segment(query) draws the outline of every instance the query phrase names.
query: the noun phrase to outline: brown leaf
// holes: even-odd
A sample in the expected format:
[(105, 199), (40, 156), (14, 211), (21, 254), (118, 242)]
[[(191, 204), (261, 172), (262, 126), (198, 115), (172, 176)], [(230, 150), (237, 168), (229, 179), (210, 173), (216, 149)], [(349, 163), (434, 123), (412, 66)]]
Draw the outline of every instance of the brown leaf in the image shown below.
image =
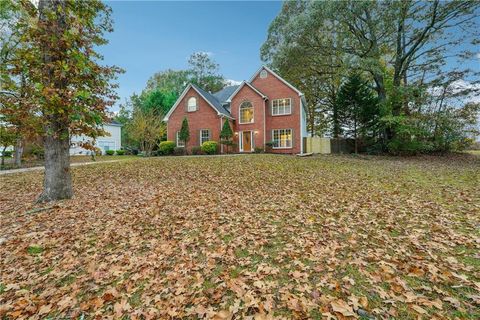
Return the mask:
[(353, 311), (352, 307), (350, 306), (344, 301), (340, 299), (333, 301), (330, 304), (334, 312), (338, 312), (342, 314), (344, 316), (354, 316), (356, 315)]

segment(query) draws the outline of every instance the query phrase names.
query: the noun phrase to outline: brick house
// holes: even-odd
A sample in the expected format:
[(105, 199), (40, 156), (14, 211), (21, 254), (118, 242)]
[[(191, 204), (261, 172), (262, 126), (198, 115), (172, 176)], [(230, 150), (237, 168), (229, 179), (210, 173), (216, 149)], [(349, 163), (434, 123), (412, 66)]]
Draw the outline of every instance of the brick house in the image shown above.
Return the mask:
[[(167, 139), (176, 142), (177, 146), (190, 148), (194, 146), (199, 146), (205, 141), (211, 140), (220, 141), (220, 133), (225, 121), (229, 121), (234, 134), (234, 142), (237, 146), (235, 151), (243, 153), (253, 152), (255, 148), (265, 148), (265, 143), (273, 142), (272, 152), (293, 154), (304, 153), (303, 138), (307, 136), (306, 121), (306, 102), (303, 94), (289, 83), (267, 67), (262, 66), (252, 77), (248, 82), (244, 81), (239, 85), (226, 87), (220, 91), (212, 94), (193, 84), (188, 85), (166, 116), (167, 128)], [(184, 117), (188, 118), (190, 138), (186, 145), (177, 138)], [(224, 153), (224, 147), (222, 144), (220, 152)]]

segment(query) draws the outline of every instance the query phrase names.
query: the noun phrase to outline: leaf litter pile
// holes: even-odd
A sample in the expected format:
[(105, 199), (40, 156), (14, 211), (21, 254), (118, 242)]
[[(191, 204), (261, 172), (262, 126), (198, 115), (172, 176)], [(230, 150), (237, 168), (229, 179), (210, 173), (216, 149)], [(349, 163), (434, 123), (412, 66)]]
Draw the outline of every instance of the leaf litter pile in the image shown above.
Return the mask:
[(360, 318), (365, 319), (469, 318), (478, 319), (480, 315), (480, 157), (398, 159), (377, 157), (323, 156), (306, 158), (268, 155), (137, 159), (73, 168), (75, 199), (38, 206), (33, 202), (41, 190), (42, 172), (34, 172), (1, 176), (0, 271), (0, 319), (70, 318), (75, 319), (289, 319), (293, 318), (330, 319)]

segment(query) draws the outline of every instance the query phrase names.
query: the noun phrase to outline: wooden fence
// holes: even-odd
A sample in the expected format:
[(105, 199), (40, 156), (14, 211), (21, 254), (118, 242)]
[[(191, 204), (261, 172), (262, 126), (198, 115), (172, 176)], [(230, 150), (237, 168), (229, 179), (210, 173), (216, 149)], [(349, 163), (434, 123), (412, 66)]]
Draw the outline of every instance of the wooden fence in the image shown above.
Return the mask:
[(354, 152), (354, 139), (335, 138), (335, 139), (316, 137), (305, 137), (304, 140), (305, 153), (318, 153), (322, 154), (339, 153), (350, 153)]

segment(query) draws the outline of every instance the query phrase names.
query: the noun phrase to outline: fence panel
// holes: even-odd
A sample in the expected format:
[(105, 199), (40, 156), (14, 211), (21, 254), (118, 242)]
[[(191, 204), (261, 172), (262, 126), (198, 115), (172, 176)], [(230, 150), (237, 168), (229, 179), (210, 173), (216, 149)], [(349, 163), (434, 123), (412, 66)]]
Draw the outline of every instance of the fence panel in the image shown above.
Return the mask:
[(331, 153), (331, 145), (330, 140), (329, 138), (313, 137), (306, 137), (305, 140), (306, 152), (309, 153), (316, 153), (327, 154)]

